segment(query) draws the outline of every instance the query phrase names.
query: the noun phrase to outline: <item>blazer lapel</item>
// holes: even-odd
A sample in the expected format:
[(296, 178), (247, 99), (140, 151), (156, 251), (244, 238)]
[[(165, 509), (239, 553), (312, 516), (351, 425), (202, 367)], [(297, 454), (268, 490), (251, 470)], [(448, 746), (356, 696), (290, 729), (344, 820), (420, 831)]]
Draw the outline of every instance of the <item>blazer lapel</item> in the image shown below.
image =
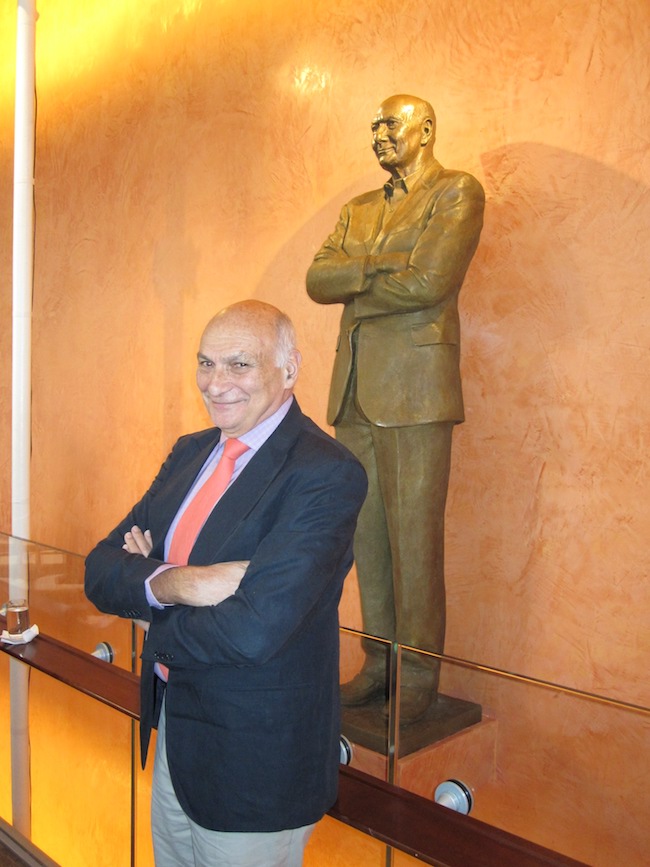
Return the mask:
[[(375, 245), (377, 237), (380, 232), (384, 203), (384, 194), (383, 189), (376, 191), (363, 202), (358, 205), (355, 211), (353, 223), (349, 226), (345, 247), (351, 255), (360, 255), (359, 247), (363, 248), (366, 254), (370, 253)], [(347, 249), (352, 245), (352, 251)]]
[(294, 397), (293, 404), (284, 420), (250, 461), (232, 485), (225, 493), (209, 517), (199, 535), (190, 555), (189, 562), (195, 564), (202, 564), (219, 562), (219, 551), (260, 500), (266, 490), (283, 469), (290, 451), (302, 428), (304, 417)]
[(158, 504), (158, 508), (152, 511), (152, 523), (151, 530), (155, 545), (152, 551), (152, 556), (162, 560), (164, 556), (164, 545), (167, 532), (179, 508), (208, 457), (218, 442), (221, 434), (221, 430), (215, 427), (193, 437), (188, 442), (184, 465), (171, 473), (165, 485), (165, 494)]
[(431, 166), (424, 170), (423, 174), (406, 196), (396, 204), (392, 212), (379, 231), (376, 236), (370, 253), (377, 253), (381, 251), (386, 238), (395, 233), (400, 231), (400, 227), (411, 228), (413, 224), (413, 214), (421, 210), (424, 202), (428, 201), (429, 191), (442, 169), (442, 165), (435, 160)]

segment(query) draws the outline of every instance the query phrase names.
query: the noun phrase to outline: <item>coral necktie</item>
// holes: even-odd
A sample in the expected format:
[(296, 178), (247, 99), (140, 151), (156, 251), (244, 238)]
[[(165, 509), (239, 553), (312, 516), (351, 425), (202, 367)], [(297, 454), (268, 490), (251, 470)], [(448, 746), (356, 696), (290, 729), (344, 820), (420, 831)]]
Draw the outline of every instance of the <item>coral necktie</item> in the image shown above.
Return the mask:
[(236, 460), (250, 447), (233, 437), (226, 440), (223, 453), (215, 469), (195, 495), (181, 517), (175, 529), (171, 542), (167, 560), (176, 565), (186, 565), (197, 537), (213, 508), (226, 489), (233, 475)]

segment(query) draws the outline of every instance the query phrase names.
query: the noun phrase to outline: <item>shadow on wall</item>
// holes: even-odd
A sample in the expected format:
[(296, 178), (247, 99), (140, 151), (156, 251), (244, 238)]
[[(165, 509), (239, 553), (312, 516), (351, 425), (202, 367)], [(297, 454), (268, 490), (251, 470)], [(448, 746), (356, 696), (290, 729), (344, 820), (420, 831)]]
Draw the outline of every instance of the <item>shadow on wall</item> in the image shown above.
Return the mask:
[[(650, 311), (650, 280), (645, 262), (650, 239), (650, 191), (647, 186), (597, 161), (541, 144), (520, 142), (482, 156), (487, 200), (485, 229), (461, 299), (463, 330), (463, 379), (468, 420), (457, 432), (448, 511), (448, 563), (449, 611), (447, 652), (551, 678), (570, 678), (580, 684), (603, 675), (602, 689), (626, 684), (625, 656), (641, 638), (635, 612), (645, 610), (637, 577), (650, 571), (646, 542), (650, 520), (644, 492), (650, 480), (643, 446), (650, 423), (648, 358)], [(626, 646), (610, 647), (617, 631)], [(601, 669), (596, 663), (602, 655), (608, 657)]]

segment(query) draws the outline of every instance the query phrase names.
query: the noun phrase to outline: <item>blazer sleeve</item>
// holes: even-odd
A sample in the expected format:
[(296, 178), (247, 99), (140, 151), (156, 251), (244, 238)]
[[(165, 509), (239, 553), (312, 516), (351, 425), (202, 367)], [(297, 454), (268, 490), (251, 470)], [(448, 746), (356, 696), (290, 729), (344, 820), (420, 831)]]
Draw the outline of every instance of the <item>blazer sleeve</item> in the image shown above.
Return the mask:
[(352, 565), (352, 541), (358, 513), (365, 497), (367, 486), (365, 470), (350, 456), (288, 469), (278, 490), (254, 507), (244, 523), (240, 533), (249, 534), (251, 523), (264, 525), (265, 529), (247, 558), (241, 548), (239, 559), (250, 559), (250, 564), (237, 592), (216, 606), (198, 608), (181, 605), (153, 611), (153, 620), (143, 652), (143, 659), (154, 661), (163, 658), (170, 668), (193, 668), (218, 665), (254, 666), (263, 664), (274, 656), (298, 629), (308, 628), (309, 614), (324, 599), (338, 598), (343, 580)]
[(306, 288), (311, 299), (321, 304), (346, 303), (354, 298), (366, 289), (366, 279), (364, 271), (367, 258), (367, 254), (351, 256), (343, 249), (351, 218), (351, 204), (344, 205), (334, 231), (322, 245), (306, 275)]
[(471, 174), (452, 172), (437, 184), (431, 199), (432, 206), (422, 227), (414, 228), (412, 236), (409, 232), (387, 234), (382, 252), (409, 252), (408, 266), (403, 270), (390, 273), (378, 273), (367, 282), (366, 291), (354, 300), (355, 318), (360, 319), (395, 313), (405, 313), (437, 306), (458, 292), (477, 246), (482, 227), (485, 198), (483, 188)]
[[(179, 439), (144, 496), (106, 538), (96, 545), (86, 559), (84, 587), (87, 598), (101, 611), (123, 617), (150, 620), (151, 610), (146, 598), (145, 580), (164, 563), (164, 540), (170, 523), (185, 492), (182, 486), (185, 482), (188, 487), (195, 475), (195, 462), (199, 450), (190, 434)], [(124, 536), (134, 525), (151, 530), (154, 545), (149, 558), (123, 551)], [(172, 476), (178, 478), (178, 500), (170, 499), (168, 482)]]

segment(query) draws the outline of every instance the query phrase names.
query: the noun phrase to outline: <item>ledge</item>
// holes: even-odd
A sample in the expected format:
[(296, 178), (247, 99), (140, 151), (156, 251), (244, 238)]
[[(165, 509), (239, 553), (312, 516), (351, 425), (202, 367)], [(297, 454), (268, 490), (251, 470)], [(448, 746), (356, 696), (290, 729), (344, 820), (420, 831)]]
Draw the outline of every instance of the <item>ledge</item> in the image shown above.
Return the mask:
[[(338, 800), (329, 813), (333, 818), (436, 867), (571, 867), (589, 867), (583, 863), (563, 856), (468, 816), (464, 816), (424, 798), (352, 768), (341, 766)], [(0, 644), (0, 648), (8, 655), (125, 714), (135, 720), (139, 719), (139, 677), (47, 636), (39, 635), (31, 643), (24, 645)]]
[[(40, 633), (31, 643), (20, 645), (11, 645), (0, 642), (0, 648), (11, 657), (17, 659), (67, 685), (125, 714), (135, 720), (139, 720), (139, 676), (98, 659), (87, 653)], [(4, 628), (3, 617), (0, 622)]]
[(589, 867), (583, 863), (564, 856), (468, 816), (462, 815), (422, 797), (349, 767), (340, 767), (339, 797), (328, 815), (413, 856), (424, 863), (442, 867), (546, 867)]

